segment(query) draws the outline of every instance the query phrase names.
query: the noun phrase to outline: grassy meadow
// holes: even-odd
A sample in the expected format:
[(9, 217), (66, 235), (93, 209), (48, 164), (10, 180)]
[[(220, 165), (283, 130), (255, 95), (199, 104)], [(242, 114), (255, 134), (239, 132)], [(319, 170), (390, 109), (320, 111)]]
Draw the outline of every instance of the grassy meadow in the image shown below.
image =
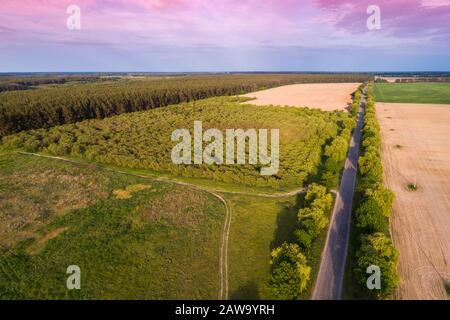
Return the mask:
[[(15, 154), (2, 154), (0, 160), (0, 299), (214, 299), (218, 297), (219, 285), (219, 251), (225, 210), (223, 204), (210, 194), (191, 188), (99, 170), (95, 165), (76, 165), (60, 161)], [(81, 267), (82, 290), (66, 290), (66, 268), (70, 265), (77, 265)]]
[(268, 279), (270, 271), (269, 259), (271, 250), (285, 241), (293, 241), (293, 228), (295, 228), (297, 215), (296, 204), (296, 197), (276, 198), (271, 198), (237, 195), (230, 195), (226, 197), (232, 211), (232, 217), (229, 242), (229, 269), (230, 273), (229, 280), (230, 299), (259, 299), (264, 298), (265, 285)]
[(374, 86), (374, 91), (376, 102), (406, 103), (440, 104), (450, 104), (450, 83), (439, 83), (425, 82), (423, 83), (376, 83)]
[[(270, 276), (269, 258), (271, 251), (286, 242), (293, 243), (297, 242), (294, 232), (297, 228), (298, 218), (298, 210), (303, 207), (304, 193), (296, 196), (273, 198), (237, 195), (228, 195), (225, 199), (229, 202), (233, 214), (229, 242), (229, 264), (230, 276), (229, 295), (231, 299), (266, 299), (270, 297), (267, 291), (267, 282)], [(309, 263), (311, 267), (311, 280), (307, 288), (300, 298), (309, 299), (312, 293), (314, 282), (319, 270), (322, 251), (326, 238), (327, 232), (326, 228), (312, 244)], [(327, 217), (330, 218), (331, 212), (327, 212)]]

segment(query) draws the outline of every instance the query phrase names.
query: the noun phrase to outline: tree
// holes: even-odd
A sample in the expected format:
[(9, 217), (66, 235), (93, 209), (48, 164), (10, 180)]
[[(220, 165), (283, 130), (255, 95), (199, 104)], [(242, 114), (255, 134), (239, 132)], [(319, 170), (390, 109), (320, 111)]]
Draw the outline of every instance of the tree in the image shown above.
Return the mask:
[(298, 222), (299, 226), (295, 233), (295, 235), (300, 246), (305, 250), (309, 251), (312, 241), (319, 236), (322, 230), (327, 226), (329, 221), (325, 214), (331, 207), (333, 199), (331, 195), (327, 191), (325, 187), (317, 184), (311, 184), (305, 196), (305, 207), (304, 207), (298, 211)]
[[(399, 281), (398, 273), (396, 268), (398, 259), (398, 253), (392, 244), (391, 240), (383, 233), (376, 233), (368, 235), (363, 235), (361, 238), (361, 246), (359, 250), (356, 254), (356, 261), (354, 267), (354, 272), (359, 283), (369, 297), (378, 298), (385, 298), (393, 293)], [(379, 290), (375, 289), (371, 290), (368, 289), (366, 284), (368, 276), (367, 269), (371, 264), (379, 267), (381, 271), (381, 289)]]
[(364, 199), (356, 211), (356, 215), (357, 227), (365, 230), (371, 232), (383, 232), (387, 229), (388, 225), (388, 220), (383, 214), (383, 210), (379, 203), (372, 197), (369, 197)]
[(378, 152), (372, 149), (367, 149), (364, 155), (359, 158), (358, 162), (360, 174), (369, 182), (375, 183), (382, 181), (382, 175), (383, 169)]
[(333, 201), (332, 197), (330, 193), (327, 193), (326, 187), (323, 186), (315, 183), (312, 183), (308, 188), (308, 190), (305, 197), (306, 205), (312, 207), (318, 208), (323, 210), (327, 210), (331, 208), (332, 202)]
[(311, 269), (307, 264), (307, 258), (301, 253), (298, 245), (284, 243), (283, 245), (273, 250), (271, 254), (271, 274), (268, 285), (271, 296), (276, 299), (285, 300), (292, 300), (297, 299), (306, 288), (310, 277)]
[(327, 169), (332, 171), (335, 172), (339, 170), (342, 162), (346, 157), (347, 150), (348, 148), (348, 143), (346, 139), (340, 136), (338, 136), (333, 140), (332, 144), (326, 147), (324, 153), (325, 156), (328, 157), (327, 161), (332, 159), (332, 162), (330, 162), (334, 165)]
[(365, 194), (365, 198), (372, 198), (380, 207), (382, 211), (382, 215), (386, 217), (390, 217), (392, 210), (392, 206), (395, 198), (395, 194), (390, 190), (381, 184), (378, 184), (371, 188), (366, 189)]

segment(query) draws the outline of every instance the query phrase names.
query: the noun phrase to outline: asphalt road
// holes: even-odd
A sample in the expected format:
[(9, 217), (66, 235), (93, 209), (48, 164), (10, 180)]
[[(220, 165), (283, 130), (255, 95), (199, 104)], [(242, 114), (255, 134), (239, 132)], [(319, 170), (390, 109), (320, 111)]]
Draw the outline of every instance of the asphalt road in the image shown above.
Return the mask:
[(363, 118), (365, 102), (365, 96), (363, 96), (361, 102), (361, 106), (356, 127), (354, 131), (347, 156), (339, 190), (331, 218), (325, 246), (322, 255), (321, 263), (319, 272), (314, 289), (312, 299), (315, 300), (337, 300), (341, 299), (347, 253), (348, 247), (353, 197), (357, 171), (357, 163), (359, 155), (359, 146), (361, 138), (361, 132), (363, 124)]

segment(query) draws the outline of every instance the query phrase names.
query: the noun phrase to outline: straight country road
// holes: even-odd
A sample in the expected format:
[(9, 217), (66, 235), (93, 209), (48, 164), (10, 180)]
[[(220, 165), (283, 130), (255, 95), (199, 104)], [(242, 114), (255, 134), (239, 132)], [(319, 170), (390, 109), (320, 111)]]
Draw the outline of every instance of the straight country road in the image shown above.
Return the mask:
[(337, 300), (341, 299), (347, 253), (349, 242), (350, 225), (352, 212), (352, 206), (357, 170), (357, 165), (359, 154), (359, 148), (364, 117), (365, 95), (363, 94), (356, 127), (351, 140), (349, 150), (345, 164), (340, 186), (331, 218), (325, 245), (322, 255), (321, 263), (319, 273), (315, 285), (312, 297), (313, 300)]

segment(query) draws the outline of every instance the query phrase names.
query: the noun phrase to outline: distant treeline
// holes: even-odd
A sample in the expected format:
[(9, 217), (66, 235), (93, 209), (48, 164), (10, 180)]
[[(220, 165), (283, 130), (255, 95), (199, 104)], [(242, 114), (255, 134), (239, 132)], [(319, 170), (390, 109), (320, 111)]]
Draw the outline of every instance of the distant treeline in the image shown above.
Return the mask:
[[(399, 78), (395, 79), (395, 83), (406, 83), (427, 82), (450, 82), (450, 77), (409, 77), (405, 78)], [(376, 77), (375, 82), (380, 83), (388, 83), (389, 81), (385, 78), (377, 78)]]
[(395, 82), (398, 83), (402, 83), (421, 82), (450, 82), (450, 77), (432, 77), (430, 78), (404, 78), (396, 79)]
[[(42, 77), (0, 77), (0, 92), (7, 91), (27, 90), (39, 86), (49, 84), (62, 84), (70, 82), (94, 82), (106, 80), (111, 81), (113, 77), (106, 78), (95, 76), (44, 76)], [(113, 78), (116, 79), (120, 79), (117, 77)]]
[[(35, 90), (4, 92), (0, 94), (0, 136), (18, 132), (23, 130), (43, 128), (95, 118), (103, 118), (123, 113), (138, 111), (216, 96), (241, 94), (282, 85), (300, 83), (355, 82), (362, 82), (369, 79), (370, 75), (358, 74), (274, 74), (264, 75), (216, 75), (172, 77), (147, 77), (140, 79), (102, 82), (82, 83), (78, 85), (47, 87)], [(46, 79), (23, 79), (24, 86), (34, 82), (42, 84)], [(47, 79), (52, 83), (58, 83), (59, 79)]]
[(25, 90), (29, 89), (35, 86), (46, 84), (62, 84), (66, 82), (66, 78), (58, 77), (50, 77), (40, 78), (36, 77), (28, 78), (11, 78), (0, 78), (0, 92), (6, 91)]

